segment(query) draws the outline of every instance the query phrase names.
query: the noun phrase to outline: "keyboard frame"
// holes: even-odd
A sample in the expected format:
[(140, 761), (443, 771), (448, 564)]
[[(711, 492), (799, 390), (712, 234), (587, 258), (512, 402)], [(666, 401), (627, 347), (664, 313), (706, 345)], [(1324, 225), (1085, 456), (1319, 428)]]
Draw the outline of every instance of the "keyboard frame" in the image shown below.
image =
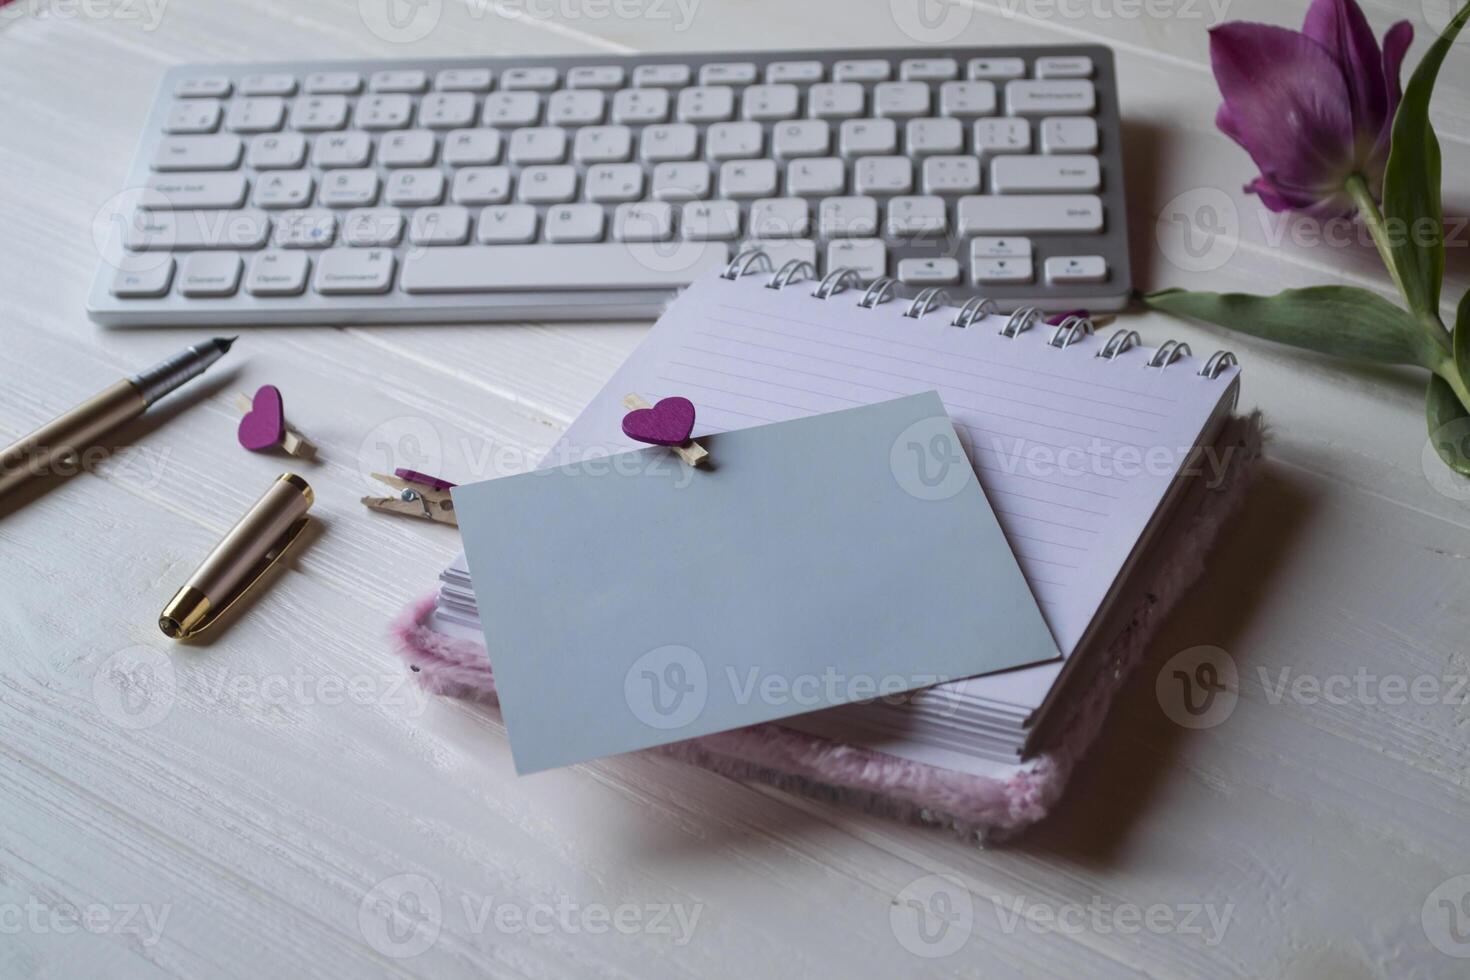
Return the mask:
[[(631, 69), (637, 65), (676, 64), (691, 65), (695, 85), (702, 63), (754, 62), (761, 82), (767, 63), (817, 59), (829, 67), (836, 61), (882, 58), (896, 65), (905, 58), (956, 58), (963, 79), (967, 60), (979, 57), (1018, 57), (1026, 60), (1030, 79), (1038, 57), (1083, 56), (1093, 59), (1102, 189), (1104, 231), (1085, 235), (1016, 235), (1032, 240), (1035, 281), (1029, 284), (972, 286), (969, 281), (969, 247), (954, 225), (944, 241), (961, 243), (958, 250), (936, 248), (930, 253), (895, 250), (891, 239), (874, 235), (888, 243), (890, 268), (901, 258), (924, 254), (953, 255), (961, 260), (962, 282), (947, 288), (958, 306), (965, 296), (979, 294), (995, 300), (1003, 311), (1032, 305), (1048, 311), (1123, 309), (1132, 295), (1117, 79), (1113, 49), (1101, 44), (1063, 45), (936, 46), (904, 48), (820, 48), (747, 51), (438, 58), (407, 58), (187, 64), (166, 70), (155, 93), (119, 201), (144, 188), (178, 80), (208, 75), (229, 77), (236, 86), (242, 77), (262, 73), (287, 73), (301, 80), (311, 72), (350, 71), (363, 75), (365, 96), (368, 75), (379, 70), (422, 69), (431, 77), (444, 68), (491, 68), (495, 73), (494, 92), (505, 68), (553, 66), (564, 81), (567, 68), (619, 64)], [(110, 294), (113, 279), (123, 252), (121, 222), (115, 220), (86, 304), (90, 319), (105, 326), (236, 326), (616, 320), (649, 320), (657, 317), (675, 290), (563, 290), (411, 295), (401, 290), (402, 256), (407, 249), (438, 247), (408, 245), (407, 238), (393, 249), (399, 258), (393, 288), (384, 295), (320, 296), (310, 289), (291, 297), (257, 297), (246, 292), (242, 281), (236, 296), (223, 299), (182, 297), (171, 284), (169, 295), (154, 299), (121, 299)], [(1102, 255), (1108, 263), (1108, 282), (1046, 285), (1042, 266), (1049, 255)], [(258, 172), (243, 161), (238, 169), (253, 185)], [(374, 154), (372, 166), (382, 175), (388, 173)], [(744, 238), (728, 243), (732, 258)], [(916, 287), (899, 287), (899, 295), (913, 295)], [(1004, 99), (1004, 82), (997, 82), (999, 99)], [(988, 197), (990, 181), (986, 172), (983, 188)], [(255, 250), (241, 250), (247, 262)]]

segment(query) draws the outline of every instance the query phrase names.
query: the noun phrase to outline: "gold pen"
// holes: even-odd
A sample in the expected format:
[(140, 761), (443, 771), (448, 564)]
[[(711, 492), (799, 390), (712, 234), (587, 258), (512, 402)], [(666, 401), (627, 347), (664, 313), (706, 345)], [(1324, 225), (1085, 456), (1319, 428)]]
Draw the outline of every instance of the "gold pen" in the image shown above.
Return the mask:
[(133, 377), (121, 380), (82, 404), (58, 417), (7, 448), (0, 455), (0, 496), (32, 478), (54, 472), (58, 464), (72, 459), (119, 427), (144, 413), (153, 403), (201, 374), (228, 351), (236, 338), (217, 339), (195, 345)]
[(307, 512), (314, 501), (314, 493), (305, 480), (291, 472), (279, 478), (226, 535), (164, 609), (159, 618), (159, 626), (165, 634), (174, 639), (187, 639), (207, 629), (236, 601), (248, 592), (286, 552), (309, 522)]

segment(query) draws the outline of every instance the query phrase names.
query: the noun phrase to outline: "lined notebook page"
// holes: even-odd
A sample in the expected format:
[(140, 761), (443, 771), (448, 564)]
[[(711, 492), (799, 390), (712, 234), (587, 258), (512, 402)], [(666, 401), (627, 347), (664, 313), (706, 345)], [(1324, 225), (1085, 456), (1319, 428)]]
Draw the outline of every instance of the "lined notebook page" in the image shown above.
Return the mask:
[(932, 390), (939, 392), (1064, 657), (1073, 650), (1238, 370), (1232, 367), (1214, 381), (1197, 376), (1200, 360), (1186, 357), (1163, 370), (1144, 367), (1153, 350), (1135, 347), (1110, 362), (1095, 356), (1107, 338), (1100, 334), (1060, 350), (1047, 344), (1053, 329), (1042, 324), (1012, 339), (999, 335), (1006, 317), (988, 317), (962, 329), (951, 324), (955, 309), (935, 310), (917, 319), (903, 316), (906, 301), (861, 308), (852, 290), (817, 300), (808, 281), (777, 290), (766, 288), (767, 275), (730, 281), (713, 274), (688, 288), (553, 450), (545, 465), (636, 447), (621, 434), (622, 396), (635, 392), (652, 401), (677, 393), (695, 402), (698, 413), (695, 435), (751, 426)]

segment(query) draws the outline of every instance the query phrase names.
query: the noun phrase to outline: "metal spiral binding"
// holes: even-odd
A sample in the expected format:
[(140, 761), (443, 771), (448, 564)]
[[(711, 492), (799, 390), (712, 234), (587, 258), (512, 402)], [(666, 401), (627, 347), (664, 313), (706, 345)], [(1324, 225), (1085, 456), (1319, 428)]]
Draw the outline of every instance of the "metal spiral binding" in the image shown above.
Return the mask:
[(1057, 326), (1048, 342), (1050, 346), (1063, 349), (1080, 340), (1094, 332), (1094, 325), (1089, 317), (1074, 315), (1065, 318)]
[(825, 300), (835, 293), (843, 291), (850, 284), (855, 287), (861, 285), (862, 279), (859, 270), (851, 267), (842, 267), (831, 272), (825, 277), (821, 281), (812, 293), (812, 297)]
[(930, 287), (917, 294), (903, 315), (909, 318), (918, 318), (926, 314), (936, 307), (945, 305), (950, 301), (948, 292), (938, 287)]
[(1001, 336), (1012, 338), (1031, 328), (1042, 315), (1042, 311), (1035, 307), (1024, 307), (1017, 310), (1012, 314), (1007, 323), (1000, 331)]
[(774, 290), (778, 290), (792, 283), (799, 275), (805, 278), (816, 278), (816, 268), (812, 262), (795, 259), (791, 259), (784, 263), (781, 267), (771, 278), (766, 287)]
[(1213, 381), (1227, 368), (1238, 364), (1238, 360), (1232, 352), (1225, 350), (1218, 350), (1209, 357), (1199, 371), (1199, 375)]
[(1119, 329), (1112, 334), (1095, 356), (1109, 360), (1113, 360), (1120, 354), (1135, 346), (1141, 345), (1142, 339), (1137, 331), (1126, 329)]
[(1162, 369), (1173, 363), (1182, 357), (1191, 355), (1192, 351), (1187, 343), (1172, 340), (1168, 340), (1161, 345), (1145, 366)]
[(893, 297), (897, 284), (896, 280), (890, 277), (879, 277), (870, 284), (863, 297), (859, 300), (857, 305), (863, 308), (871, 309), (877, 305)]
[(978, 318), (999, 313), (998, 306), (994, 301), (984, 297), (976, 296), (970, 298), (958, 312), (951, 322), (953, 326), (967, 328)]
[(742, 276), (750, 273), (752, 265), (758, 262), (764, 267), (754, 271), (767, 272), (773, 271), (773, 266), (769, 256), (765, 251), (756, 249), (740, 252), (728, 263), (720, 276), (729, 280), (735, 280)]

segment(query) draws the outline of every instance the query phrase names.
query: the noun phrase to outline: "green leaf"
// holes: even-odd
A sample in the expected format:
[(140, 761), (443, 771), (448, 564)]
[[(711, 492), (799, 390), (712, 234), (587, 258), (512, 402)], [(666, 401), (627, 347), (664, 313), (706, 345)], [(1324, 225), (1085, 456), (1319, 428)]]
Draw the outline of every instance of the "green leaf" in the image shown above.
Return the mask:
[(1429, 438), (1441, 458), (1452, 470), (1470, 477), (1470, 416), (1449, 384), (1441, 377), (1435, 375), (1430, 378), (1426, 401), (1426, 410)]
[(1470, 14), (1470, 3), (1460, 10), (1428, 50), (1407, 85), (1392, 126), (1392, 142), (1383, 185), (1383, 209), (1389, 241), (1390, 253), (1409, 307), (1416, 313), (1437, 313), (1444, 270), (1444, 251), (1441, 191), (1441, 155), (1438, 141), (1429, 120), (1429, 105), (1440, 66)]
[(1432, 369), (1443, 361), (1443, 353), (1412, 316), (1379, 295), (1363, 289), (1340, 286), (1321, 286), (1285, 291), (1270, 297), (1252, 295), (1165, 290), (1143, 296), (1144, 302), (1157, 309), (1200, 319), (1243, 333), (1339, 357), (1383, 363), (1412, 364)]
[(1452, 349), (1454, 365), (1462, 384), (1466, 389), (1470, 389), (1470, 290), (1462, 296), (1457, 312), (1457, 316), (1452, 338)]

